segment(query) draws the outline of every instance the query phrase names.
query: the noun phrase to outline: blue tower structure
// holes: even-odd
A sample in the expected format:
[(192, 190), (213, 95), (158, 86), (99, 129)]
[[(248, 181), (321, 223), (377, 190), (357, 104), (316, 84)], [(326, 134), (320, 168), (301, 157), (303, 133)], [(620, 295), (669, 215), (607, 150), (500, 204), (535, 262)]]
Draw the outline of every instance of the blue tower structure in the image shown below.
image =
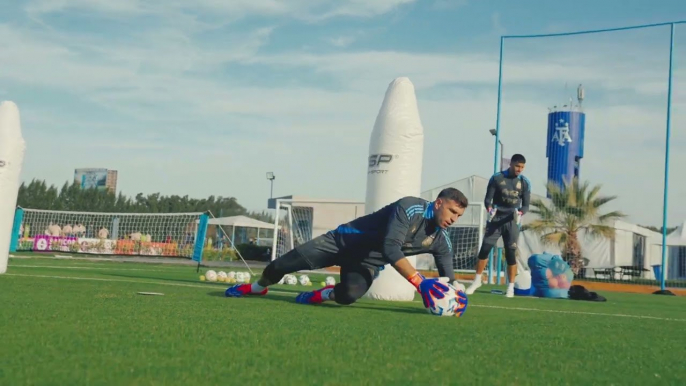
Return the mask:
[(578, 94), (579, 105), (575, 106), (570, 103), (568, 108), (550, 110), (548, 117), (548, 123), (546, 153), (548, 160), (548, 181), (552, 181), (562, 187), (565, 182), (570, 182), (574, 177), (579, 177), (581, 160), (584, 154), (585, 113), (581, 111), (581, 102), (583, 98), (583, 88), (579, 85)]

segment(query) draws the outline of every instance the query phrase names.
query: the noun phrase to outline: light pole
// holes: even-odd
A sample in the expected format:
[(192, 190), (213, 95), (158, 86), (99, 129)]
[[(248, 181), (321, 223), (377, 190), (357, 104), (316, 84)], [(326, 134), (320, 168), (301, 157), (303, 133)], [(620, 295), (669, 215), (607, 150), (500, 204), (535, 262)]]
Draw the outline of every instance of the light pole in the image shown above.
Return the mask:
[[(500, 163), (500, 167), (502, 170), (502, 164), (504, 157), (503, 158), (504, 152), (504, 147), (502, 141), (501, 142), (499, 138), (498, 141), (500, 145), (500, 160), (499, 165)], [(490, 129), (489, 132), (494, 136), (496, 136), (496, 130), (494, 129)]]
[(273, 172), (267, 172), (266, 174), (266, 178), (271, 181), (270, 182), (271, 187), (270, 188), (270, 199), (273, 198), (273, 182), (275, 178), (275, 176)]

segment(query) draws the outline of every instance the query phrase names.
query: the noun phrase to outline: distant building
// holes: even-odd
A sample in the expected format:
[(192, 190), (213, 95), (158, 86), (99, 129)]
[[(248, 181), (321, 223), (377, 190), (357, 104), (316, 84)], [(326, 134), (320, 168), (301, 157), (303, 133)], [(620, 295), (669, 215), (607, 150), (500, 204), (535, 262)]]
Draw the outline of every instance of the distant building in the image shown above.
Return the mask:
[(118, 171), (114, 170), (109, 170), (108, 169), (107, 174), (106, 186), (111, 192), (116, 193)]
[(119, 173), (115, 170), (109, 170), (105, 168), (82, 168), (78, 169), (75, 169), (74, 176), (75, 182), (79, 184), (82, 189), (95, 188), (101, 190), (108, 190), (113, 193), (116, 193), (117, 179)]

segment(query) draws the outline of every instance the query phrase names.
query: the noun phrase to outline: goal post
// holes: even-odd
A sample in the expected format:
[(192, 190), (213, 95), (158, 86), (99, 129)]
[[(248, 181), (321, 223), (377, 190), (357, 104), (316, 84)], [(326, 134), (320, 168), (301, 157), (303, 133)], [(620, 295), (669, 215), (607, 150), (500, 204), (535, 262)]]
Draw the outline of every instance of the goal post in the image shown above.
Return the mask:
[[(493, 172), (498, 172), (503, 158), (503, 142), (527, 157), (526, 175), (534, 185), (532, 190), (546, 197), (532, 198), (530, 211), (525, 217), (518, 245), (526, 254), (523, 259), (546, 252), (561, 256), (572, 272), (575, 284), (591, 285), (600, 290), (642, 291), (663, 294), (686, 289), (686, 237), (674, 232), (683, 222), (683, 211), (669, 206), (669, 196), (683, 196), (684, 186), (679, 179), (670, 184), (670, 164), (682, 165), (686, 152), (669, 150), (676, 144), (677, 148), (683, 143), (682, 130), (672, 131), (672, 95), (674, 91), (675, 32), (686, 20), (586, 30), (524, 35), (502, 35), (500, 39), (497, 98), (493, 144)], [(625, 178), (626, 165), (632, 165), (631, 178)], [(586, 90), (599, 97), (586, 98)], [(568, 82), (575, 87), (567, 90)]]
[(275, 209), (274, 222), (274, 232), (271, 256), (271, 260), (274, 260), (297, 246), (306, 242), (335, 228), (339, 225), (353, 220), (364, 215), (364, 202), (356, 201), (295, 198), (276, 198), (272, 209)]

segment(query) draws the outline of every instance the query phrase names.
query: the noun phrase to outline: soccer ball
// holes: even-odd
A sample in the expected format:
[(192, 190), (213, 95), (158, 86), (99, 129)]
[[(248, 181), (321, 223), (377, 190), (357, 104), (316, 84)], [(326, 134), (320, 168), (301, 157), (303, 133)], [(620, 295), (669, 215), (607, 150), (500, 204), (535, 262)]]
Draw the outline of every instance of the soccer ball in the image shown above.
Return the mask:
[(208, 270), (205, 275), (207, 281), (213, 282), (217, 281), (217, 275), (216, 271), (212, 270)]
[(336, 281), (332, 276), (328, 276), (325, 281), (325, 284), (328, 286), (337, 284), (336, 283)]
[(453, 316), (462, 317), (467, 308), (468, 302), (467, 296), (463, 288), (457, 288), (454, 284), (444, 283), (450, 288), (445, 294), (445, 296), (441, 299), (434, 298), (434, 306), (427, 309), (430, 314), (437, 316)]
[(244, 283), (245, 281), (245, 276), (244, 272), (237, 272), (235, 276), (235, 279), (237, 283)]
[(299, 282), (298, 281), (295, 275), (290, 275), (289, 273), (285, 279), (285, 283), (288, 285), (295, 285)]
[(219, 271), (217, 274), (217, 279), (222, 282), (226, 280), (228, 276), (227, 276), (226, 272), (222, 271)]
[(300, 276), (299, 281), (301, 285), (306, 286), (310, 284), (311, 283), (309, 278), (308, 276), (303, 274), (303, 275)]

